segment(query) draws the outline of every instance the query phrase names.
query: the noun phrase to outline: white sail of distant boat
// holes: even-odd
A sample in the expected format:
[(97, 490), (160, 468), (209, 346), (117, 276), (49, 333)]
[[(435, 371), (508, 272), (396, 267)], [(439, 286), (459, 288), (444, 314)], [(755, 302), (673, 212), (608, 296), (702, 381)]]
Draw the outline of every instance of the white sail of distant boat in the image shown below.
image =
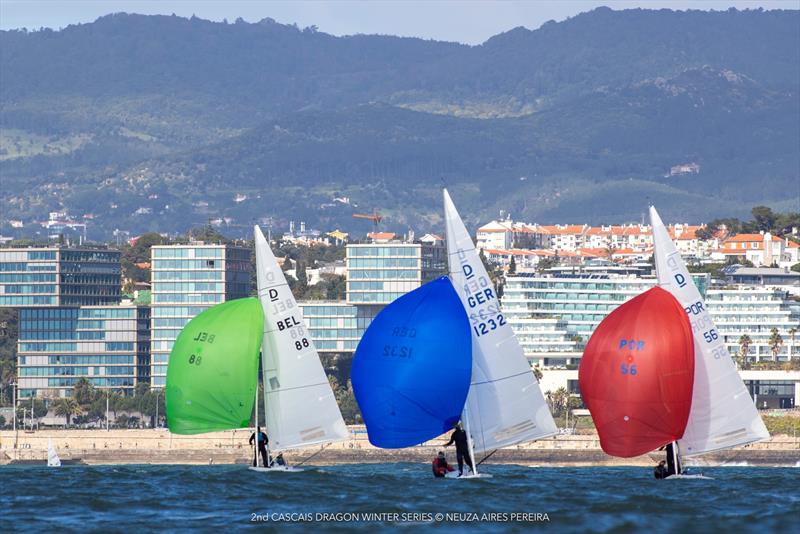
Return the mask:
[(48, 441), (48, 460), (47, 465), (50, 467), (61, 467), (61, 462), (56, 450), (55, 446), (53, 444), (51, 438)]
[(282, 450), (307, 447), (346, 439), (348, 432), (327, 377), (313, 343), (308, 334), (303, 315), (275, 258), (260, 228), (256, 225), (254, 229), (256, 256), (258, 293), (265, 315), (262, 357), (265, 419), (271, 449)]
[(466, 431), (475, 449), (479, 453), (551, 436), (557, 433), (557, 428), (534, 374), (515, 335), (502, 312), (496, 292), (471, 239), (448, 193), (443, 190), (449, 274), (469, 317), (473, 335), (473, 369), (472, 380), (463, 416)]
[(670, 293), (681, 303), (689, 317), (694, 335), (695, 345), (695, 368), (694, 385), (691, 409), (684, 435), (678, 442), (682, 456), (692, 456), (762, 440), (769, 438), (769, 434), (746, 387), (742, 381), (694, 282), (655, 208), (650, 206), (650, 216), (654, 241), (655, 264), (659, 285)]

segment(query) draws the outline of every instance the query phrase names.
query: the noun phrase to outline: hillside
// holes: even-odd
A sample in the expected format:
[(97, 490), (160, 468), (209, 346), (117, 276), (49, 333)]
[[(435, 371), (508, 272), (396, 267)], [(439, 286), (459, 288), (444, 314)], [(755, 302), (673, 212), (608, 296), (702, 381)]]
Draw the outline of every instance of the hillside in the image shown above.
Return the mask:
[[(755, 202), (790, 211), (800, 209), (800, 18), (797, 11), (674, 12), (600, 9), (534, 30), (516, 28), (476, 46), (385, 36), (338, 37), (272, 22), (226, 24), (173, 17), (116, 14), (59, 31), (0, 31), (0, 104), (3, 219), (42, 220), (50, 210), (66, 209), (75, 216), (93, 213), (92, 230), (97, 238), (114, 229), (179, 231), (217, 217), (229, 217), (244, 228), (257, 218), (272, 217), (278, 226), (303, 218), (313, 226), (367, 230), (350, 213), (378, 208), (389, 214), (388, 228), (436, 229), (439, 221), (439, 184), (447, 183), (472, 224), (504, 208), (520, 218), (539, 221), (619, 222), (638, 219), (648, 201), (656, 202), (669, 219), (700, 221), (724, 215), (741, 216)], [(333, 196), (349, 196), (357, 206), (332, 203)], [(693, 172), (672, 169), (685, 163)]]

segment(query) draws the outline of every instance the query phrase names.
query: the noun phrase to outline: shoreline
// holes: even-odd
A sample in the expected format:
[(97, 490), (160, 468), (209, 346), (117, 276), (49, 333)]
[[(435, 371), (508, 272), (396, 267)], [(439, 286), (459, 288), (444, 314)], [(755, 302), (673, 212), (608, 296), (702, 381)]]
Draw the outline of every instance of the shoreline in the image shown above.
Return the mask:
[[(0, 465), (17, 464), (41, 465), (46, 461), (48, 443), (52, 440), (62, 461), (90, 465), (153, 464), (197, 465), (246, 464), (251, 461), (252, 450), (247, 443), (251, 430), (243, 429), (190, 436), (175, 435), (164, 429), (134, 430), (48, 430), (28, 431), (0, 431)], [(485, 464), (512, 464), (560, 467), (611, 466), (651, 466), (664, 454), (656, 452), (633, 458), (614, 458), (601, 451), (597, 434), (563, 434), (524, 445), (498, 450)], [(324, 447), (285, 451), (284, 456), (292, 466), (310, 458), (309, 465), (336, 465), (362, 463), (389, 463), (400, 462), (429, 463), (445, 441), (441, 437), (415, 447), (393, 450), (375, 448), (370, 444), (362, 427), (353, 426), (349, 440)], [(780, 435), (766, 441), (686, 459), (686, 466), (706, 467), (736, 465), (795, 467), (800, 464), (800, 438)], [(454, 462), (455, 450), (451, 447), (444, 449)], [(476, 455), (479, 462), (483, 455)]]

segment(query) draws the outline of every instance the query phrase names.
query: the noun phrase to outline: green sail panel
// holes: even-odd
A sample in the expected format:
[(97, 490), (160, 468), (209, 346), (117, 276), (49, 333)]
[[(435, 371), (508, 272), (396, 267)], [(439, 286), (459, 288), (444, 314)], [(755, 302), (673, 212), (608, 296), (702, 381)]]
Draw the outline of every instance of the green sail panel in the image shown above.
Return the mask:
[(219, 304), (199, 314), (186, 325), (178, 337), (170, 354), (166, 383), (166, 402), (167, 420), (170, 431), (177, 434), (194, 434), (245, 427), (249, 426), (257, 387), (259, 356), (263, 334), (264, 318), (261, 302), (255, 298), (244, 298)]

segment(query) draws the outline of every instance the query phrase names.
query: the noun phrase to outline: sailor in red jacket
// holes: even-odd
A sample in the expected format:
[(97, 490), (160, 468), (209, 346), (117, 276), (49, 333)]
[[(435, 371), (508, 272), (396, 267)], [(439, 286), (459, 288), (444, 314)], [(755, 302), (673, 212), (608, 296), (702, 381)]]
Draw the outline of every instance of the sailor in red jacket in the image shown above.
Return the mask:
[(444, 451), (440, 451), (437, 457), (432, 462), (432, 467), (433, 475), (438, 478), (445, 477), (446, 473), (454, 471), (454, 468), (447, 462)]

